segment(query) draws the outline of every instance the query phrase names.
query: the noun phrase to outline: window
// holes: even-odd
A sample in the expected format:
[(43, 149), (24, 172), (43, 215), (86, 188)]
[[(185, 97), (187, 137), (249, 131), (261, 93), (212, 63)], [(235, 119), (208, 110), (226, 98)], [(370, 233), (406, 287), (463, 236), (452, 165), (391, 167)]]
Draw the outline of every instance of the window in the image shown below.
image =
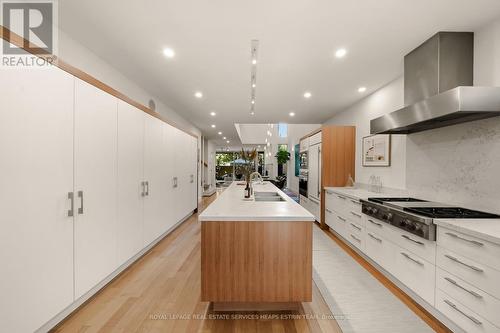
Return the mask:
[(284, 123), (279, 123), (278, 126), (278, 133), (279, 137), (284, 138), (286, 138), (288, 134), (288, 124)]

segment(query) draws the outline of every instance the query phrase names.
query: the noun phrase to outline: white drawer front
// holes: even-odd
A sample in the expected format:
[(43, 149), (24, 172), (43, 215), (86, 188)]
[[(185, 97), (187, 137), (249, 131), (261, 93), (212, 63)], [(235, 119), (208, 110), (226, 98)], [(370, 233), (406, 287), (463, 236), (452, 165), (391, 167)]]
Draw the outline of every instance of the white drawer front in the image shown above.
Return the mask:
[(347, 198), (347, 208), (351, 216), (357, 218), (362, 218), (363, 216), (363, 214), (361, 212), (361, 204), (359, 200), (356, 200), (351, 198)]
[(397, 253), (397, 248), (395, 245), (388, 241), (378, 234), (372, 231), (367, 230), (365, 237), (365, 253), (387, 271), (392, 274), (396, 276), (397, 271), (396, 268), (394, 255)]
[(436, 292), (436, 303), (435, 307), (442, 313), (452, 321), (454, 322), (465, 331), (469, 333), (499, 333), (500, 329), (496, 327), (485, 319), (456, 300), (439, 289)]
[(364, 231), (362, 226), (357, 224), (352, 221), (348, 219), (346, 223), (347, 229), (346, 236), (345, 238), (352, 244), (362, 251), (364, 251), (364, 238), (365, 236)]
[(332, 206), (328, 207), (332, 210), (339, 212), (343, 214), (347, 214), (349, 212), (348, 203), (350, 199), (348, 197), (337, 194), (332, 192), (331, 194), (327, 194), (331, 197), (329, 204)]
[(430, 262), (430, 263), (435, 264), (436, 260), (436, 242), (427, 240), (391, 226), (388, 226), (391, 231), (391, 236), (394, 240), (395, 243)]
[(327, 211), (326, 213), (327, 215), (331, 215), (331, 219), (332, 223), (335, 226), (331, 229), (334, 229), (338, 234), (344, 238), (347, 238), (347, 228), (348, 220), (340, 214), (338, 212), (332, 211)]
[(394, 275), (409, 288), (431, 305), (434, 305), (435, 287), (435, 266), (422, 258), (402, 248), (396, 247), (398, 250), (395, 256), (396, 273)]
[(489, 293), (495, 297), (500, 299), (500, 272), (490, 267), (472, 260), (453, 252), (438, 246), (437, 249), (437, 266), (447, 271), (460, 278), (468, 283)]
[(468, 308), (472, 309), (487, 320), (500, 328), (500, 300), (497, 299), (457, 277), (439, 268), (438, 267), (436, 277), (436, 287), (440, 289)]
[(444, 248), (449, 249), (459, 254), (472, 259), (480, 263), (486, 264), (500, 271), (500, 246), (496, 244), (485, 241), (478, 238), (438, 226), (437, 243)]

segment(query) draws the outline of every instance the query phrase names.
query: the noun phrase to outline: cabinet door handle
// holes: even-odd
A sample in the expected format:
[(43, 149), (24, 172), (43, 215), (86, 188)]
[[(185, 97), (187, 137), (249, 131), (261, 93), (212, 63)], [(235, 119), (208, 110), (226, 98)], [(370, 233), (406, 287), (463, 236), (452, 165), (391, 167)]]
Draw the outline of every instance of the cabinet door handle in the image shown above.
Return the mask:
[(406, 239), (407, 240), (420, 245), (424, 246), (426, 244), (420, 241), (415, 240), (406, 235), (401, 235), (401, 237)]
[(145, 196), (149, 196), (149, 181), (146, 181), (145, 184), (146, 187), (144, 188), (146, 189)]
[(401, 255), (402, 255), (408, 259), (418, 264), (419, 265), (424, 266), (424, 264), (420, 261), (413, 258), (406, 253), (402, 252), (401, 251)]
[(350, 213), (355, 216), (359, 218), (360, 218), (363, 216), (359, 214), (351, 211)]
[(346, 200), (346, 198), (342, 196), (338, 195), (337, 197), (341, 199)]
[(141, 184), (142, 191), (141, 192), (141, 196), (144, 197), (145, 197), (146, 193), (145, 190), (145, 186), (146, 182), (144, 181), (142, 181)]
[(319, 205), (319, 201), (314, 200), (316, 199), (310, 198), (309, 199), (310, 201), (314, 203)]
[(351, 234), (350, 233), (351, 238), (352, 238), (358, 242), (361, 243), (361, 239), (360, 239), (355, 236)]
[(448, 277), (445, 277), (444, 279), (455, 286), (467, 292), (477, 298), (483, 298), (483, 296), (475, 292), (464, 287), (459, 284), (454, 280)]
[(378, 223), (370, 219), (368, 219), (369, 222), (379, 227), (382, 227), (382, 224), (380, 223)]
[(74, 192), (68, 192), (68, 198), (70, 201), (70, 208), (67, 213), (69, 218), (74, 216)]
[(361, 231), (362, 229), (362, 228), (354, 224), (355, 223), (351, 223), (349, 224), (358, 230)]
[(461, 261), (457, 258), (453, 256), (447, 254), (444, 256), (451, 260), (457, 263), (467, 267), (477, 272), (484, 272), (484, 270), (475, 266), (465, 263)]
[(326, 208), (325, 209), (326, 211), (331, 214), (332, 213), (333, 213), (330, 209)]
[(382, 243), (382, 239), (375, 237), (373, 234), (369, 233), (367, 234), (373, 239), (379, 242), (380, 243)]
[(194, 175), (190, 175), (190, 183), (193, 183), (194, 181)]
[(453, 233), (447, 232), (445, 234), (457, 239), (473, 244), (479, 246), (483, 246), (484, 244), (480, 242), (474, 240), (470, 240), (459, 236)]
[(342, 218), (341, 216), (337, 216), (338, 219), (344, 222), (346, 222), (346, 219)]
[(359, 205), (361, 205), (361, 203), (360, 202), (355, 200), (351, 200), (352, 203)]
[(80, 198), (80, 207), (78, 209), (78, 214), (83, 214), (84, 212), (84, 200), (83, 195), (84, 197), (83, 191), (78, 191), (78, 198)]
[(478, 320), (472, 316), (465, 313), (461, 310), (453, 303), (450, 301), (446, 299), (445, 298), (444, 302), (456, 311), (464, 316), (470, 320), (475, 324), (478, 325), (482, 325), (482, 322)]

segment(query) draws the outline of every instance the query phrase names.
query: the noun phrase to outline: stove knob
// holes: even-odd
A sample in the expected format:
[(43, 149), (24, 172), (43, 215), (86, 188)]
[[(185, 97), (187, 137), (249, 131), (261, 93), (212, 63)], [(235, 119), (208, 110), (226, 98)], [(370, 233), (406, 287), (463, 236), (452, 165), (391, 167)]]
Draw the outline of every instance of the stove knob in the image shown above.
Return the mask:
[(409, 221), (406, 219), (404, 219), (400, 221), (399, 225), (402, 227), (406, 227)]
[(370, 207), (366, 207), (366, 206), (362, 208), (363, 213), (367, 213), (371, 212), (371, 208)]
[(412, 231), (415, 231), (417, 229), (415, 224), (413, 223), (412, 223), (408, 225), (408, 229)]
[(388, 213), (386, 216), (386, 220), (392, 220), (393, 216), (393, 214), (392, 213)]
[(372, 208), (372, 214), (376, 214), (378, 211), (378, 209), (376, 208)]

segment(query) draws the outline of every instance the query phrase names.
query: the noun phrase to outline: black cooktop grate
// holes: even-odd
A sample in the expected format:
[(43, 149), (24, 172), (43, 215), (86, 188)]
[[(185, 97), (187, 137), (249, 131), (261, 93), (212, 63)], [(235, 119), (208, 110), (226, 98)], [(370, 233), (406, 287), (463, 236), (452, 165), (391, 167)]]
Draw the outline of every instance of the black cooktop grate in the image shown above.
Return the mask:
[(404, 210), (408, 212), (432, 218), (446, 218), (469, 219), (473, 219), (475, 218), (479, 219), (486, 218), (500, 218), (500, 215), (493, 214), (479, 211), (456, 207), (416, 207), (412, 208), (405, 208)]
[(375, 202), (381, 204), (382, 204), (385, 202), (425, 202), (425, 200), (418, 199), (409, 197), (390, 197), (386, 198), (382, 197), (381, 198), (375, 197), (371, 198), (368, 198), (368, 201)]

